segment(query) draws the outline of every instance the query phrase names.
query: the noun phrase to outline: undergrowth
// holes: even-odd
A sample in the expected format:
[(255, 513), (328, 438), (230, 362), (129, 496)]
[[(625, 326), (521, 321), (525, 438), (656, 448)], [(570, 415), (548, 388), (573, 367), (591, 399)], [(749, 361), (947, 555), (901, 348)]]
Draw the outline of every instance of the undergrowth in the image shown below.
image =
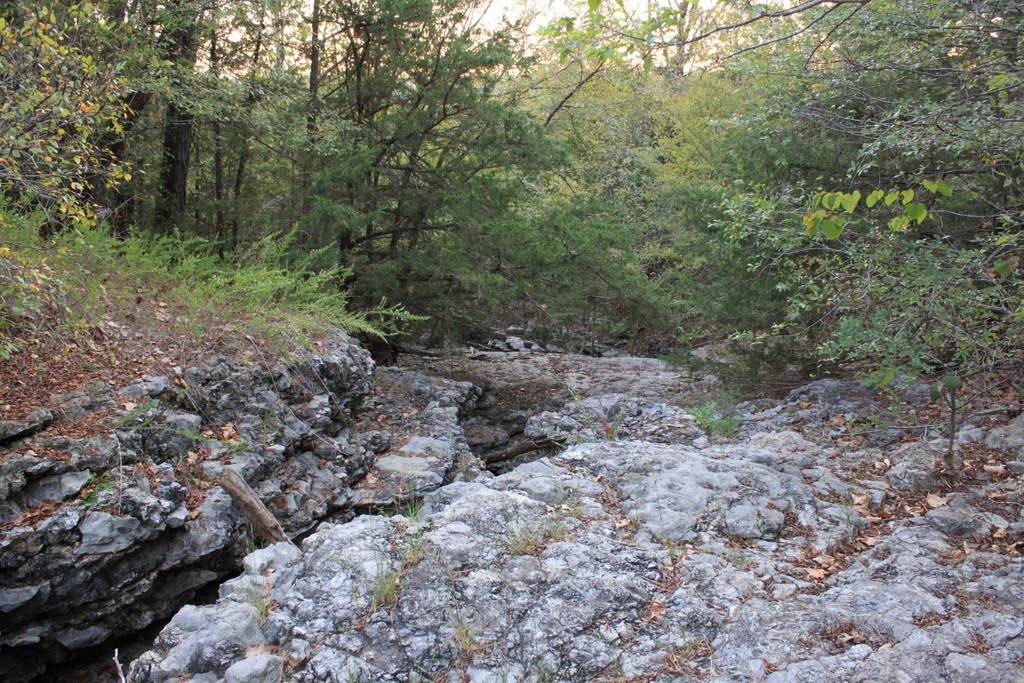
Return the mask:
[(720, 408), (717, 402), (711, 401), (704, 404), (687, 408), (687, 412), (693, 416), (698, 427), (708, 435), (713, 436), (727, 437), (735, 434), (739, 427), (738, 421), (733, 411)]
[[(292, 236), (270, 235), (232, 253), (222, 253), (214, 242), (195, 237), (136, 235), (118, 240), (99, 227), (68, 229), (48, 239), (40, 238), (40, 218), (7, 212), (0, 207), (0, 358), (7, 358), (40, 336), (83, 333), (106, 319), (125, 318), (198, 339), (214, 335), (247, 335), (272, 348), (287, 349), (309, 344), (314, 335), (330, 324), (348, 332), (381, 337), (396, 333), (398, 323), (415, 318), (397, 306), (389, 306), (383, 301), (373, 310), (351, 310), (345, 283), (352, 272), (340, 267), (320, 269), (313, 264), (323, 260), (321, 252), (301, 253), (292, 247)], [(142, 312), (152, 307), (151, 316)]]

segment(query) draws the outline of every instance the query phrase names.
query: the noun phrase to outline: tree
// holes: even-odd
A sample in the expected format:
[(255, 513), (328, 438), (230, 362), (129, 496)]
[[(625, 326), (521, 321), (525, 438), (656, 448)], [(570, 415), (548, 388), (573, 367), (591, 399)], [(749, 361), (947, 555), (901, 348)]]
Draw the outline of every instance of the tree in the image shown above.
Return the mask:
[(111, 38), (106, 26), (98, 20), (91, 5), (8, 7), (0, 17), (0, 189), (7, 204), (29, 210), (42, 210), (51, 216), (52, 228), (68, 218), (91, 219), (95, 215), (89, 199), (92, 191), (104, 185), (112, 185), (130, 176), (102, 144), (106, 130), (121, 131), (125, 117), (121, 64), (98, 58)]

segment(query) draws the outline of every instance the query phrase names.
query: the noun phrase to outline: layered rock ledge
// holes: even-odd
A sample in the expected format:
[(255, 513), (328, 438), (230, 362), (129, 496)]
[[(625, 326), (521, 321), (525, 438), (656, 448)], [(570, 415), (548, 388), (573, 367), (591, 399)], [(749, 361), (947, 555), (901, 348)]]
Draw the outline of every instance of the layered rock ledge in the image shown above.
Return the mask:
[[(111, 642), (171, 615), (204, 588), (238, 572), (242, 555), (255, 544), (252, 531), (216, 479), (227, 467), (240, 473), (292, 538), (302, 536), (324, 519), (350, 519), (358, 506), (394, 504), (411, 468), (422, 472), (415, 485), (422, 494), (452, 480), (466, 450), (456, 418), (463, 403), (472, 399), (472, 385), (429, 379), (416, 373), (374, 373), (374, 362), (362, 347), (342, 333), (334, 332), (314, 351), (289, 362), (269, 361), (256, 354), (218, 357), (173, 376), (145, 377), (117, 390), (103, 383), (52, 398), (50, 404), (21, 421), (2, 424), (0, 458), (0, 680), (26, 681), (81, 651)], [(389, 462), (400, 464), (394, 477), (383, 476)], [(390, 388), (398, 398), (389, 401), (383, 396)]]

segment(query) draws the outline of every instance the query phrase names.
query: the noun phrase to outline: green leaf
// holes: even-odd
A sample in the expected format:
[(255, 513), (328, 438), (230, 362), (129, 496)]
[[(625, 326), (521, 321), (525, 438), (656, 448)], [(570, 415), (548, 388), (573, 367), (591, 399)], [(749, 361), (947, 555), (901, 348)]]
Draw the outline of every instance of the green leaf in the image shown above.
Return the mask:
[(946, 375), (942, 381), (942, 386), (950, 391), (954, 391), (962, 387), (962, 382), (956, 377), (952, 375)]
[(821, 222), (820, 228), (825, 237), (829, 239), (834, 239), (838, 237), (842, 234), (844, 221), (841, 216), (834, 216)]
[(804, 217), (803, 221), (806, 229), (806, 233), (809, 238), (812, 235), (822, 219), (827, 215), (823, 209), (819, 209), (812, 212), (808, 212)]
[(600, 7), (602, 0), (588, 0), (589, 9), (592, 13), (596, 12)]
[(875, 370), (866, 378), (866, 382), (869, 388), (877, 388), (885, 386), (891, 382), (895, 375), (895, 368), (891, 367), (880, 368)]
[(938, 191), (942, 195), (947, 197), (951, 196), (953, 192), (953, 187), (941, 180), (937, 180), (935, 184)]
[(899, 193), (896, 191), (890, 191), (885, 198), (885, 202), (886, 206), (891, 206), (899, 197)]
[(822, 196), (822, 204), (827, 210), (834, 211), (839, 207), (841, 199), (839, 193), (827, 193)]
[(922, 185), (929, 191), (933, 193), (937, 192), (937, 183), (927, 179), (922, 180)]
[(989, 91), (998, 90), (1007, 84), (1011, 79), (1010, 75), (1006, 73), (999, 73), (988, 79), (987, 84)]
[(1011, 267), (1013, 263), (1011, 260), (1005, 259), (1000, 259), (993, 264), (993, 269), (1000, 277), (1005, 278), (1009, 277), (1012, 269)]
[(906, 214), (910, 219), (916, 221), (919, 225), (928, 216), (928, 212), (923, 204), (914, 202), (907, 205), (905, 209)]
[(865, 203), (868, 208), (872, 208), (874, 206), (884, 197), (885, 193), (884, 191), (879, 189), (880, 190), (875, 190), (869, 194), (867, 198)]
[(915, 194), (912, 189), (901, 191), (900, 195), (902, 204), (906, 205), (913, 201)]
[(930, 397), (932, 402), (938, 401), (941, 397), (941, 388), (940, 383), (936, 382), (929, 387), (930, 391)]
[(861, 198), (861, 194), (859, 190), (855, 190), (854, 192), (846, 194), (840, 194), (840, 203), (847, 213), (853, 213)]
[(894, 232), (901, 232), (905, 230), (909, 227), (910, 221), (909, 217), (905, 216), (898, 216), (891, 219), (888, 223), (889, 229)]

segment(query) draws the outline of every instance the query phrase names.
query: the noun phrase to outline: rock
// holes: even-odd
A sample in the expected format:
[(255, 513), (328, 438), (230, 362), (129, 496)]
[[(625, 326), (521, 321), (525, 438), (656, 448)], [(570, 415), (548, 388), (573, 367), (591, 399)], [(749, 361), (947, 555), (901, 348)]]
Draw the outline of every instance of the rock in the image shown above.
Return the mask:
[[(813, 440), (876, 407), (874, 396), (853, 383), (814, 383), (779, 402), (759, 401), (737, 439), (710, 445), (683, 410), (640, 393), (601, 391), (534, 419), (537, 429), (566, 424), (582, 441), (496, 476), (480, 471), (459, 419), (501, 430), (564, 402), (502, 403), (508, 395), (393, 367), (381, 370), (371, 388), (368, 367), (353, 345), (340, 337), (325, 342), (323, 355), (269, 368), (222, 357), (188, 370), (187, 414), (168, 404), (178, 393), (140, 382), (140, 398), (157, 391), (158, 403), (139, 420), (180, 418), (206, 432), (177, 461), (158, 464), (139, 429), (126, 425), (110, 440), (65, 440), (68, 461), (23, 453), (0, 460), (0, 491), (15, 509), (28, 492), (56, 486), (66, 474), (90, 471), (116, 486), (91, 488), (90, 503), (70, 497), (47, 518), (5, 527), (0, 537), (0, 678), (23, 682), (51, 658), (142, 627), (178, 610), (149, 650), (131, 664), (128, 680), (363, 682), (544, 680), (578, 682), (609, 679), (843, 682), (888, 680), (1017, 682), (1023, 649), (1024, 587), (1013, 559), (995, 552), (998, 528), (1008, 547), (1019, 527), (1016, 479), (1003, 477), (985, 492), (943, 492), (945, 503), (925, 513), (890, 510), (893, 487), (908, 491), (939, 484), (930, 463), (940, 445), (910, 444), (893, 453), (818, 444)], [(291, 532), (305, 535), (301, 551), (286, 543), (255, 551), (242, 560), (243, 574), (221, 584), (216, 604), (177, 609), (199, 587), (236, 572), (244, 525), (227, 494), (203, 479), (228, 467), (240, 472)], [(480, 364), (498, 362), (576, 377), (590, 389), (628, 382), (666, 394), (646, 376), (603, 376), (613, 358), (555, 364), (539, 353), (484, 354)], [(894, 462), (886, 482), (850, 476), (888, 457)], [(614, 365), (665, 379), (657, 364), (619, 357)], [(483, 420), (480, 405), (509, 406), (514, 416), (496, 423)]]
[(916, 442), (905, 445), (893, 452), (891, 456), (893, 464), (886, 474), (886, 478), (892, 486), (898, 490), (909, 492), (919, 492), (933, 490), (938, 484), (936, 464), (942, 465), (945, 453), (945, 446), (937, 442), (933, 443), (924, 443)]
[(55, 394), (49, 398), (55, 412), (63, 419), (72, 420), (83, 416), (88, 413), (103, 409), (116, 409), (113, 399), (112, 387), (105, 382), (101, 381), (82, 389), (64, 394)]
[[(945, 532), (979, 521), (1010, 529), (1010, 522), (973, 504), (982, 495), (946, 494), (947, 503), (918, 518), (875, 521), (887, 530), (859, 552), (847, 545), (868, 522), (852, 505), (835, 501), (839, 488), (874, 511), (886, 504), (890, 485), (878, 480), (843, 481), (841, 466), (878, 460), (879, 453), (824, 449), (790, 431), (750, 432), (740, 441), (713, 445), (605, 439), (574, 445), (496, 476), (451, 481), (428, 493), (415, 516), (361, 516), (342, 524), (323, 524), (303, 542), (301, 553), (270, 548), (245, 559), (246, 574), (227, 583), (205, 618), (165, 629), (152, 650), (132, 666), (132, 681), (152, 670), (204, 675), (257, 667), (253, 653), (290, 658), (281, 678), (304, 683), (353, 680), (398, 683), (414, 678), (483, 681), (522, 680), (593, 681), (608, 677), (686, 680), (826, 682), (991, 680), (1000, 683), (1019, 680), (1024, 593), (1017, 565), (989, 552), (974, 552), (958, 563), (949, 558), (963, 543)], [(264, 622), (263, 641), (242, 652), (167, 668), (183, 645), (217, 638), (206, 629), (257, 599), (275, 606)], [(675, 420), (672, 410), (650, 409), (651, 422)], [(396, 459), (407, 441), (396, 438), (383, 457)], [(930, 453), (901, 452), (904, 463), (920, 462)], [(972, 634), (980, 634), (991, 648), (978, 648)], [(391, 471), (410, 472), (403, 461)]]
[[(536, 642), (536, 633), (580, 629), (619, 613), (634, 622), (652, 596), (646, 578), (660, 563), (655, 545), (647, 552), (608, 535), (614, 525), (596, 521), (585, 524), (573, 520), (570, 506), (562, 523), (576, 530), (572, 537), (555, 541), (536, 559), (517, 550), (543, 541), (557, 519), (547, 519), (549, 503), (602, 496), (606, 489), (593, 481), (595, 473), (602, 473), (609, 486), (624, 487), (635, 471), (637, 442), (586, 445), (559, 455), (556, 461), (532, 463), (494, 480), (491, 488), (479, 483), (453, 483), (428, 496), (422, 514), (430, 525), (421, 542), (440, 551), (436, 558), (429, 550), (409, 574), (407, 601), (399, 619), (414, 619), (419, 636), (408, 641), (405, 654), (376, 650), (372, 659), (359, 659), (350, 645), (352, 620), (358, 619), (375, 578), (392, 552), (394, 528), (389, 520), (364, 516), (345, 526), (324, 526), (306, 541), (302, 559), (282, 571), (295, 573), (294, 594), (282, 591), (283, 620), (296, 622), (296, 632), (310, 633), (307, 625), (325, 618), (337, 625), (317, 632), (328, 647), (315, 651), (305, 668), (318, 680), (316, 672), (372, 671), (374, 680), (387, 680), (413, 668), (421, 656), (458, 656), (447, 616), (466, 600), (473, 608), (468, 629), (477, 629), (480, 642), (509, 643), (512, 650), (499, 649), (500, 666), (486, 668), (493, 675), (529, 667), (529, 662), (510, 658), (521, 647), (551, 654), (551, 641)], [(616, 659), (617, 648), (603, 641), (559, 647), (552, 661), (574, 672), (572, 680), (585, 680)], [(692, 470), (695, 457), (704, 469), (729, 469), (684, 448), (642, 446), (642, 470), (661, 477), (670, 464)], [(468, 570), (456, 597), (434, 586), (439, 577)], [(658, 644), (652, 638), (635, 666), (637, 670), (660, 657)], [(331, 613), (304, 613), (325, 599), (332, 603)], [(735, 585), (744, 593), (761, 582), (736, 578)], [(738, 483), (725, 477), (719, 482), (723, 489)], [(515, 633), (504, 630), (522, 623), (525, 630)], [(475, 662), (478, 677), (484, 676), (482, 662)], [(675, 494), (681, 499), (693, 493), (682, 489)], [(749, 462), (737, 461), (736, 467), (752, 468)], [(563, 595), (578, 595), (566, 604)], [(437, 605), (438, 599), (458, 602)], [(523, 618), (509, 617), (523, 610)], [(720, 567), (711, 576), (723, 574)]]
[(187, 606), (178, 612), (162, 632), (156, 645), (173, 640), (175, 644), (159, 662), (150, 656), (144, 655), (133, 662), (126, 679), (133, 683), (169, 681), (180, 677), (184, 674), (216, 674), (221, 677), (233, 664), (242, 661), (248, 648), (264, 643), (258, 620), (258, 611), (253, 605), (233, 602), (214, 612), (211, 608)]
[(23, 420), (0, 420), (0, 445), (5, 445), (12, 442), (32, 435), (47, 428), (53, 421), (54, 417), (52, 412), (47, 409), (38, 409), (33, 411)]
[[(0, 533), (0, 679), (17, 683), (39, 675), (43, 668), (106, 640), (134, 632), (174, 613), (201, 588), (236, 571), (247, 530), (228, 495), (210, 482), (211, 474), (229, 466), (240, 470), (289, 532), (298, 533), (350, 505), (352, 481), (365, 473), (374, 454), (360, 446), (361, 435), (353, 434), (351, 409), (370, 389), (373, 364), (368, 354), (343, 333), (330, 332), (316, 354), (305, 353), (289, 365), (266, 366), (243, 358), (214, 357), (184, 371), (185, 385), (180, 388), (165, 377), (143, 377), (119, 392), (117, 406), (110, 386), (102, 383), (54, 397), (53, 414), (70, 419), (98, 409), (131, 416), (110, 433), (84, 437), (35, 435), (18, 442), (19, 451), (0, 456), (0, 516), (7, 523)], [(457, 416), (435, 407), (451, 427), (425, 436), (438, 439), (457, 438)], [(45, 504), (55, 508), (50, 514), (19, 525), (22, 515)], [(228, 665), (215, 670), (219, 681)]]
[(637, 439), (659, 443), (695, 443), (706, 444), (703, 433), (696, 425), (694, 418), (680, 409), (663, 404), (632, 398), (621, 393), (592, 397), (568, 403), (558, 412), (544, 412), (530, 418), (523, 433), (529, 437), (545, 436), (562, 438), (574, 443), (585, 441), (613, 441), (619, 439)]
[(784, 527), (784, 514), (775, 509), (761, 509), (748, 504), (742, 504), (731, 507), (726, 513), (725, 530), (728, 534), (748, 539), (753, 538), (773, 539), (778, 538)]
[(32, 586), (25, 586), (13, 588), (6, 588), (0, 589), (0, 612), (10, 612), (26, 604), (36, 597), (42, 594), (43, 598), (49, 593), (49, 584), (39, 584)]
[(572, 353), (524, 353), (508, 350), (502, 343), (500, 351), (480, 351), (468, 355), (454, 353), (441, 358), (409, 357), (411, 367), (429, 373), (470, 380), (484, 391), (471, 415), (475, 423), (491, 426), (507, 434), (506, 438), (477, 438), (481, 431), (469, 440), (483, 454), (502, 448), (522, 433), (528, 418), (546, 410), (556, 412), (568, 402), (597, 396), (617, 394), (674, 407), (706, 402), (706, 392), (717, 386), (718, 380), (712, 374), (689, 370), (657, 359), (626, 356), (596, 357)]
[(95, 625), (80, 629), (68, 629), (58, 632), (55, 637), (58, 642), (67, 649), (80, 649), (101, 643), (110, 636), (111, 630), (103, 626)]
[(791, 391), (782, 402), (764, 402), (754, 401), (737, 404), (736, 409), (741, 416), (741, 432), (748, 434), (757, 432), (790, 430), (797, 425), (825, 435), (840, 435), (847, 424), (887, 415), (887, 405), (872, 391), (867, 389), (862, 382), (828, 379), (815, 381)]
[(278, 683), (283, 673), (283, 662), (281, 658), (274, 655), (263, 653), (240, 661), (228, 668), (224, 673), (224, 683)]
[(187, 452), (197, 446), (201, 438), (202, 418), (198, 415), (167, 410), (158, 410), (144, 417), (144, 424), (153, 426), (140, 426), (142, 433), (142, 450), (157, 463), (169, 463), (176, 465), (185, 458)]
[(1007, 426), (991, 430), (985, 438), (985, 444), (993, 448), (1005, 449), (1015, 453), (1024, 457), (1024, 413), (1011, 420)]
[(124, 399), (153, 399), (172, 394), (174, 392), (174, 388), (169, 378), (165, 376), (152, 376), (146, 375), (132, 382), (118, 392), (118, 396)]
[(82, 541), (76, 551), (77, 555), (108, 553), (119, 551), (129, 547), (145, 534), (139, 521), (133, 517), (118, 517), (105, 512), (93, 511), (85, 515), (79, 527), (82, 537)]
[(480, 471), (479, 461), (473, 456), (459, 423), (459, 416), (469, 413), (480, 394), (480, 389), (467, 382), (452, 382), (397, 368), (379, 369), (374, 393), (366, 400), (366, 407), (372, 410), (370, 418), (358, 425), (369, 435), (383, 423), (410, 436), (401, 443), (393, 443), (390, 439), (382, 440), (376, 459), (366, 476), (353, 490), (351, 504), (360, 508), (389, 505), (413, 497), (419, 497), (458, 477), (467, 478)]
[(64, 474), (54, 475), (37, 480), (27, 487), (23, 495), (25, 507), (30, 507), (45, 502), (62, 501), (79, 493), (93, 475), (89, 470), (77, 472), (71, 472)]
[(509, 443), (510, 433), (499, 426), (490, 425), (485, 423), (463, 423), (465, 436), (470, 447), (477, 452), (497, 449)]

